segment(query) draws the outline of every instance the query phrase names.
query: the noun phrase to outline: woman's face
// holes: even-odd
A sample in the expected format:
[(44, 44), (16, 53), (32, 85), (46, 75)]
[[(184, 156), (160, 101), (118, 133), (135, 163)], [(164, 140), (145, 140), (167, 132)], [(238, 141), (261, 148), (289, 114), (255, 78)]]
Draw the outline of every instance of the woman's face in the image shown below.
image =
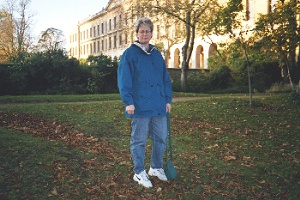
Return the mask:
[(149, 44), (150, 41), (152, 37), (152, 33), (150, 27), (146, 25), (144, 25), (142, 24), (139, 28), (137, 35), (138, 41), (142, 44)]

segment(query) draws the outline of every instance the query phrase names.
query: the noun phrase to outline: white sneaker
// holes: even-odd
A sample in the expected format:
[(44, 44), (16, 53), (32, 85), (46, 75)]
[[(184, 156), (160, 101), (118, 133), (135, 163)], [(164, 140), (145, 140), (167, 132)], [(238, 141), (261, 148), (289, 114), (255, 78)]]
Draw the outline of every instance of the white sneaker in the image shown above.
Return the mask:
[(159, 179), (163, 181), (167, 181), (168, 180), (163, 169), (161, 168), (154, 169), (150, 167), (150, 169), (148, 173), (150, 176), (155, 176), (159, 178)]
[(150, 188), (153, 187), (153, 186), (145, 170), (144, 171), (138, 174), (135, 174), (133, 178), (134, 180), (146, 188)]

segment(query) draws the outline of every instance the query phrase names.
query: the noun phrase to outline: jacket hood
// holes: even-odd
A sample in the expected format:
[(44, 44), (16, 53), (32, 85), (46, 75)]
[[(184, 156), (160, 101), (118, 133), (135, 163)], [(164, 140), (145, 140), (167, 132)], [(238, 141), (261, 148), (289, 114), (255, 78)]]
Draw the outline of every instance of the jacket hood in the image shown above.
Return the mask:
[(136, 41), (132, 44), (138, 47), (143, 50), (146, 54), (150, 55), (152, 51), (156, 49), (157, 51), (157, 49), (154, 45), (150, 44), (149, 45), (150, 48), (149, 49), (151, 50), (147, 51), (146, 47), (141, 44), (137, 41)]

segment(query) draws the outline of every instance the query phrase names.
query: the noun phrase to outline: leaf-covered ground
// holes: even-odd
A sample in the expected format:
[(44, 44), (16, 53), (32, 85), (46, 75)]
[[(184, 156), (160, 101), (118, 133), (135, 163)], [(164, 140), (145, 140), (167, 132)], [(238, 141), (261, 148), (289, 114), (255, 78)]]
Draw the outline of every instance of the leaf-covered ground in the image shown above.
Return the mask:
[[(13, 105), (1, 107), (0, 116), (0, 199), (298, 199), (300, 195), (300, 148), (299, 104), (292, 99), (280, 96), (257, 99), (252, 107), (249, 107), (247, 100), (235, 98), (209, 98), (174, 102), (171, 121), (172, 127), (174, 154), (174, 162), (179, 175), (175, 181), (163, 182), (151, 177), (154, 187), (146, 190), (132, 180), (132, 165), (128, 148), (130, 137), (130, 125), (128, 120), (124, 119), (121, 102), (81, 103), (72, 103), (66, 104), (54, 103), (39, 105)], [(151, 147), (151, 141), (149, 141), (147, 151), (149, 158)], [(145, 163), (150, 163), (148, 158)]]

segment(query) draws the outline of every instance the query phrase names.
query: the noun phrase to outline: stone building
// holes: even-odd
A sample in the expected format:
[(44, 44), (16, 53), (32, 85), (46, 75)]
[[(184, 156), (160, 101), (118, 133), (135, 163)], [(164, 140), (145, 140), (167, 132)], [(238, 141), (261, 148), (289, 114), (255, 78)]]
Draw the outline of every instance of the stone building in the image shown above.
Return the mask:
[[(70, 36), (70, 56), (80, 59), (85, 59), (90, 55), (96, 55), (103, 54), (113, 57), (117, 57), (121, 56), (123, 52), (135, 39), (135, 34), (133, 31), (133, 24), (137, 20), (132, 18), (131, 12), (132, 6), (136, 4), (135, 0), (110, 0), (107, 6), (97, 13), (90, 16), (78, 23), (77, 29), (72, 32)], [(151, 43), (158, 45), (163, 49), (168, 49), (169, 54), (166, 60), (168, 68), (179, 68), (182, 54), (181, 52), (184, 39), (180, 40), (174, 44), (167, 46), (170, 43), (162, 35), (168, 35), (168, 37), (176, 37), (178, 27), (178, 24), (174, 23), (167, 26), (165, 21), (158, 16), (150, 16), (149, 17), (154, 21), (155, 26)], [(222, 41), (226, 41), (230, 38), (222, 37), (218, 37), (213, 35), (209, 37), (213, 43), (206, 41), (205, 38), (196, 37), (192, 56), (189, 67), (192, 69), (208, 69), (208, 58), (213, 55), (218, 47), (218, 43)], [(272, 11), (272, 7), (276, 2), (276, 0), (243, 0), (244, 10), (241, 14), (241, 18), (243, 19), (243, 28), (246, 30), (253, 28), (255, 22), (258, 18), (259, 14), (266, 14)], [(222, 2), (226, 4), (227, 0), (220, 0)]]

